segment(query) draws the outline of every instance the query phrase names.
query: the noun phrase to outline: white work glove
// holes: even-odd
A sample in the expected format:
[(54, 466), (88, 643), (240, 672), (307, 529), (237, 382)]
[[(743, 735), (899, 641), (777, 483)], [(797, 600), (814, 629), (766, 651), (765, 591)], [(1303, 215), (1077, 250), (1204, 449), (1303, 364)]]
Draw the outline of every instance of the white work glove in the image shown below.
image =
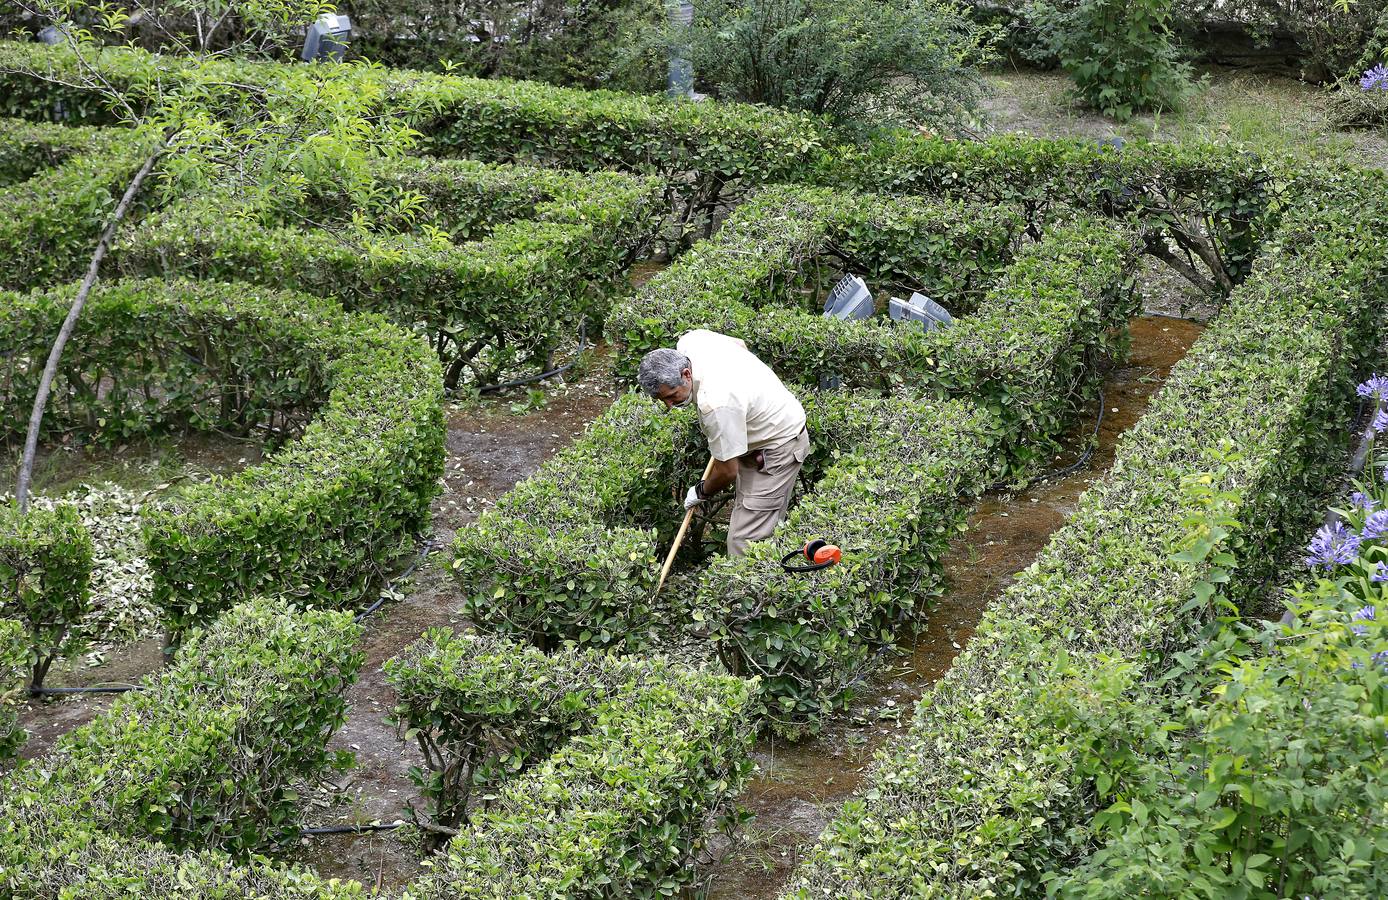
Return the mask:
[(699, 497), (697, 484), (689, 489), (684, 501), (684, 507), (686, 510), (691, 509), (703, 502), (703, 498)]

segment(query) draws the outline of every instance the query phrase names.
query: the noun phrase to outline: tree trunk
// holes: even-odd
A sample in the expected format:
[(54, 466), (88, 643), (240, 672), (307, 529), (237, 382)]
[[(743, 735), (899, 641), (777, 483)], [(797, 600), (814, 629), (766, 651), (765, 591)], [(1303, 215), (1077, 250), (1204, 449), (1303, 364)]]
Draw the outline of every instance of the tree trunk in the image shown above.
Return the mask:
[(115, 233), (167, 145), (167, 135), (149, 154), (129, 185), (105, 227), (93, 252), (87, 271), (48, 356), (31, 412), (21, 465), (18, 474), (16, 489), (16, 497), (21, 515), (27, 511), (29, 490), (42, 420), (62, 352), (75, 327), (76, 322), (93, 287), (98, 279), (100, 268)]

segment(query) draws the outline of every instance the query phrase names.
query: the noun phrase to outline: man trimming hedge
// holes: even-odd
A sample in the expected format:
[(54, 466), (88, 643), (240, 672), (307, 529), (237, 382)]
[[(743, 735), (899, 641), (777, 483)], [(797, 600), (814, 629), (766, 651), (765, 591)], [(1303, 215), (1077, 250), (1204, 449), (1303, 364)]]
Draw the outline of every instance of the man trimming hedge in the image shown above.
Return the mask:
[(768, 538), (785, 515), (797, 476), (808, 454), (809, 444), (804, 408), (770, 368), (749, 351), (742, 340), (702, 329), (683, 334), (674, 349), (662, 348), (648, 352), (641, 361), (637, 380), (643, 391), (672, 408), (697, 403), (700, 423), (714, 461), (706, 477), (690, 488), (683, 503), (687, 510), (714, 496), (736, 481), (736, 494), (728, 534), (728, 554), (740, 556), (749, 542)]

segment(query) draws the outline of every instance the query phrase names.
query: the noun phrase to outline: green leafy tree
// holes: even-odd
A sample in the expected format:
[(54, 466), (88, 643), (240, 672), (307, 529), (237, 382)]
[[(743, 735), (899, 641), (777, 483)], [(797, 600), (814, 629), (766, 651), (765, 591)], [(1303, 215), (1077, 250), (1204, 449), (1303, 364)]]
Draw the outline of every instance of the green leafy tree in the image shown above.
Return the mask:
[(1182, 58), (1171, 33), (1171, 0), (1064, 0), (1029, 5), (1025, 13), (1047, 55), (1058, 59), (1063, 69), (1074, 79), (1078, 96), (1083, 103), (1123, 122), (1139, 112), (1179, 108), (1194, 89), (1190, 66)]
[(995, 29), (975, 23), (956, 0), (713, 0), (697, 3), (693, 24), (686, 32), (675, 31), (670, 41), (687, 55), (700, 82), (724, 98), (825, 115), (837, 122), (867, 129), (895, 125), (941, 131), (966, 131), (975, 124), (983, 86), (978, 67), (991, 59)]
[[(67, 316), (51, 348), (32, 409), (15, 492), (20, 511), (26, 511), (39, 431), (61, 354), (98, 279), (112, 239), (153, 183), (167, 195), (215, 189), (225, 194), (273, 198), (281, 209), (310, 194), (350, 195), (367, 210), (395, 202), (373, 191), (368, 167), (372, 158), (403, 152), (416, 133), (381, 110), (385, 89), (378, 71), (362, 65), (329, 64), (267, 69), (265, 77), (247, 84), (224, 61), (225, 57), (281, 59), (300, 44), (305, 26), (332, 7), (323, 0), (179, 0), (162, 5), (135, 1), (132, 9), (98, 0), (16, 0), (30, 29), (50, 27), (60, 41), (49, 57), (10, 72), (71, 87), (100, 97), (119, 121), (145, 138), (149, 150), (107, 217)], [(106, 76), (98, 58), (124, 54), (141, 75), (118, 84)], [(136, 33), (157, 30), (166, 57), (151, 57), (134, 48)]]

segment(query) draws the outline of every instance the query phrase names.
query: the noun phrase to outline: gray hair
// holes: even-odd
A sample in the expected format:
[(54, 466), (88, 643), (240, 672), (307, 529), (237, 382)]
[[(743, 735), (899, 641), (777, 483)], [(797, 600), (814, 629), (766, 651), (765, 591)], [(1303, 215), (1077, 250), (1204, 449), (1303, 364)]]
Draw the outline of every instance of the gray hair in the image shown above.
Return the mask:
[(650, 396), (656, 396), (660, 387), (677, 387), (682, 384), (682, 371), (691, 367), (690, 359), (684, 354), (674, 349), (660, 348), (649, 351), (641, 360), (637, 378), (640, 388)]

